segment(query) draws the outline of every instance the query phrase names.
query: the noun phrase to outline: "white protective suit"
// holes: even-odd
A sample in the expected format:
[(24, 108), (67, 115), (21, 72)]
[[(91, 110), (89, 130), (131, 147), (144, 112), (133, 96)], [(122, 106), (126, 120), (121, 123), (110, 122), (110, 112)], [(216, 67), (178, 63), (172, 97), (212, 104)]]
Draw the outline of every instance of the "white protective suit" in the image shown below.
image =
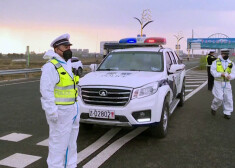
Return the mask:
[[(79, 124), (80, 116), (78, 107), (78, 103), (76, 102), (72, 105), (55, 105), (54, 89), (55, 85), (59, 82), (59, 76), (57, 71), (52, 63), (48, 62), (42, 68), (42, 74), (40, 82), (40, 91), (42, 96), (41, 99), (42, 107), (45, 112), (48, 124), (49, 124), (49, 152), (47, 162), (49, 168), (66, 168), (73, 168), (77, 167), (77, 140), (79, 129)], [(57, 54), (52, 50), (50, 50), (42, 57), (45, 59), (50, 59), (54, 58), (58, 60), (67, 72), (72, 76), (73, 76), (71, 64), (71, 60), (70, 59), (66, 62)]]
[[(232, 90), (231, 86), (230, 81), (226, 82), (216, 81), (216, 77), (217, 78), (221, 77), (222, 72), (217, 72), (217, 69), (216, 60), (212, 63), (211, 68), (211, 73), (214, 77), (215, 78), (214, 82), (214, 86), (212, 92), (214, 96), (214, 98), (212, 102), (211, 109), (215, 110), (216, 111), (223, 103), (223, 113), (227, 115), (231, 115), (231, 112), (233, 112), (233, 99)], [(231, 64), (231, 60), (227, 59), (228, 60), (224, 60), (221, 55), (217, 58), (220, 58), (221, 60), (222, 65), (224, 69), (224, 71), (227, 67), (230, 62)], [(235, 70), (234, 63), (230, 74), (231, 78), (230, 80), (231, 80), (235, 79)], [(226, 76), (229, 74), (225, 74)]]

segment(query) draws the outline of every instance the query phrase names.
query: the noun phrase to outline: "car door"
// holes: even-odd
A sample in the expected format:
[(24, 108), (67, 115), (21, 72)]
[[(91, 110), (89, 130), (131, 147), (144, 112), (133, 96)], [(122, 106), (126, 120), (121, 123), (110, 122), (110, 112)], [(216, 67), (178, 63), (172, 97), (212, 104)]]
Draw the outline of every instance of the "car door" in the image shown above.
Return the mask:
[(173, 93), (173, 97), (175, 98), (177, 94), (177, 89), (176, 84), (175, 80), (176, 82), (176, 74), (174, 73), (169, 73), (169, 70), (172, 64), (173, 66), (174, 62), (173, 57), (172, 59), (168, 51), (166, 53), (165, 51), (166, 66), (167, 71), (168, 75), (168, 79), (169, 85)]
[[(176, 90), (176, 94), (178, 94), (180, 91), (180, 83), (181, 71), (177, 71), (174, 75), (175, 79)], [(171, 50), (170, 52), (169, 50), (169, 53), (171, 57), (173, 60), (174, 64), (178, 64), (178, 59)]]

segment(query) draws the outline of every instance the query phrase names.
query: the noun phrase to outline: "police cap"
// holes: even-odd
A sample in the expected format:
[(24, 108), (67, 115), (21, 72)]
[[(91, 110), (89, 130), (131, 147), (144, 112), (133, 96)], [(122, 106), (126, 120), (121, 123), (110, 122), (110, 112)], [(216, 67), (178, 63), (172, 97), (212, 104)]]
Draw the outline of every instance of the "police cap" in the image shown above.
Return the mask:
[(50, 46), (54, 48), (58, 47), (60, 45), (64, 45), (69, 46), (73, 45), (69, 42), (70, 35), (66, 33), (67, 34), (64, 34), (58, 37), (51, 42)]
[(224, 54), (228, 54), (230, 52), (229, 49), (221, 49), (221, 55), (223, 53)]
[(215, 50), (209, 50), (209, 53), (215, 53)]

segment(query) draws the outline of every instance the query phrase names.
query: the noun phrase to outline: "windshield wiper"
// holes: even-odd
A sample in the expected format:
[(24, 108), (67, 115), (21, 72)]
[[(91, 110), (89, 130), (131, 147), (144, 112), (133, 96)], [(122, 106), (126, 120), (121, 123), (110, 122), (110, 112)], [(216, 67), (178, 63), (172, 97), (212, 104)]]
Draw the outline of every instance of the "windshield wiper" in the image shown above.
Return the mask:
[(128, 70), (131, 71), (141, 71), (143, 70), (133, 69)]
[(103, 71), (114, 71), (118, 69), (107, 68), (103, 68), (105, 69), (99, 69), (96, 71), (100, 71), (98, 70)]

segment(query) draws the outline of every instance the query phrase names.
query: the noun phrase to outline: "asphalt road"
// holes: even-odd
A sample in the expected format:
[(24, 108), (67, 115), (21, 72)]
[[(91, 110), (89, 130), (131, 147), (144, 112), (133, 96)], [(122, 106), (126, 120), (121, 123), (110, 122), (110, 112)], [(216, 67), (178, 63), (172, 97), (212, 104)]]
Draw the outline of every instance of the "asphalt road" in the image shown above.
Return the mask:
[[(205, 86), (203, 89), (187, 100), (184, 106), (176, 109), (171, 118), (167, 137), (163, 139), (157, 139), (153, 137), (146, 130), (126, 143), (103, 163), (100, 167), (109, 168), (118, 168), (122, 167), (127, 168), (133, 167), (138, 168), (185, 168), (226, 168), (231, 168), (235, 167), (235, 116), (233, 115), (231, 120), (224, 120), (221, 108), (214, 117), (210, 113), (210, 104), (213, 97)], [(16, 153), (20, 153), (35, 156), (40, 156), (40, 159), (27, 166), (27, 168), (47, 168), (46, 161), (48, 151), (48, 147), (35, 145), (48, 138), (48, 126), (46, 122), (44, 111), (41, 108), (39, 88), (39, 81), (35, 80), (34, 82), (20, 81), (28, 83), (12, 84), (17, 82), (0, 83), (0, 137), (13, 133), (22, 133), (32, 135), (30, 137), (18, 142), (13, 142), (0, 140), (0, 161)], [(92, 154), (78, 164), (78, 168), (84, 166), (97, 156), (101, 159), (106, 155), (98, 155), (103, 151), (126, 135), (135, 131), (134, 129), (123, 129), (97, 126), (92, 129), (88, 130), (82, 127), (80, 129), (78, 141), (78, 151), (79, 153), (111, 131), (117, 131), (110, 140)], [(186, 62), (187, 69), (191, 68), (198, 64), (198, 60)], [(232, 82), (233, 88), (235, 88), (235, 82)], [(0, 166), (2, 168), (8, 168), (5, 166)]]

